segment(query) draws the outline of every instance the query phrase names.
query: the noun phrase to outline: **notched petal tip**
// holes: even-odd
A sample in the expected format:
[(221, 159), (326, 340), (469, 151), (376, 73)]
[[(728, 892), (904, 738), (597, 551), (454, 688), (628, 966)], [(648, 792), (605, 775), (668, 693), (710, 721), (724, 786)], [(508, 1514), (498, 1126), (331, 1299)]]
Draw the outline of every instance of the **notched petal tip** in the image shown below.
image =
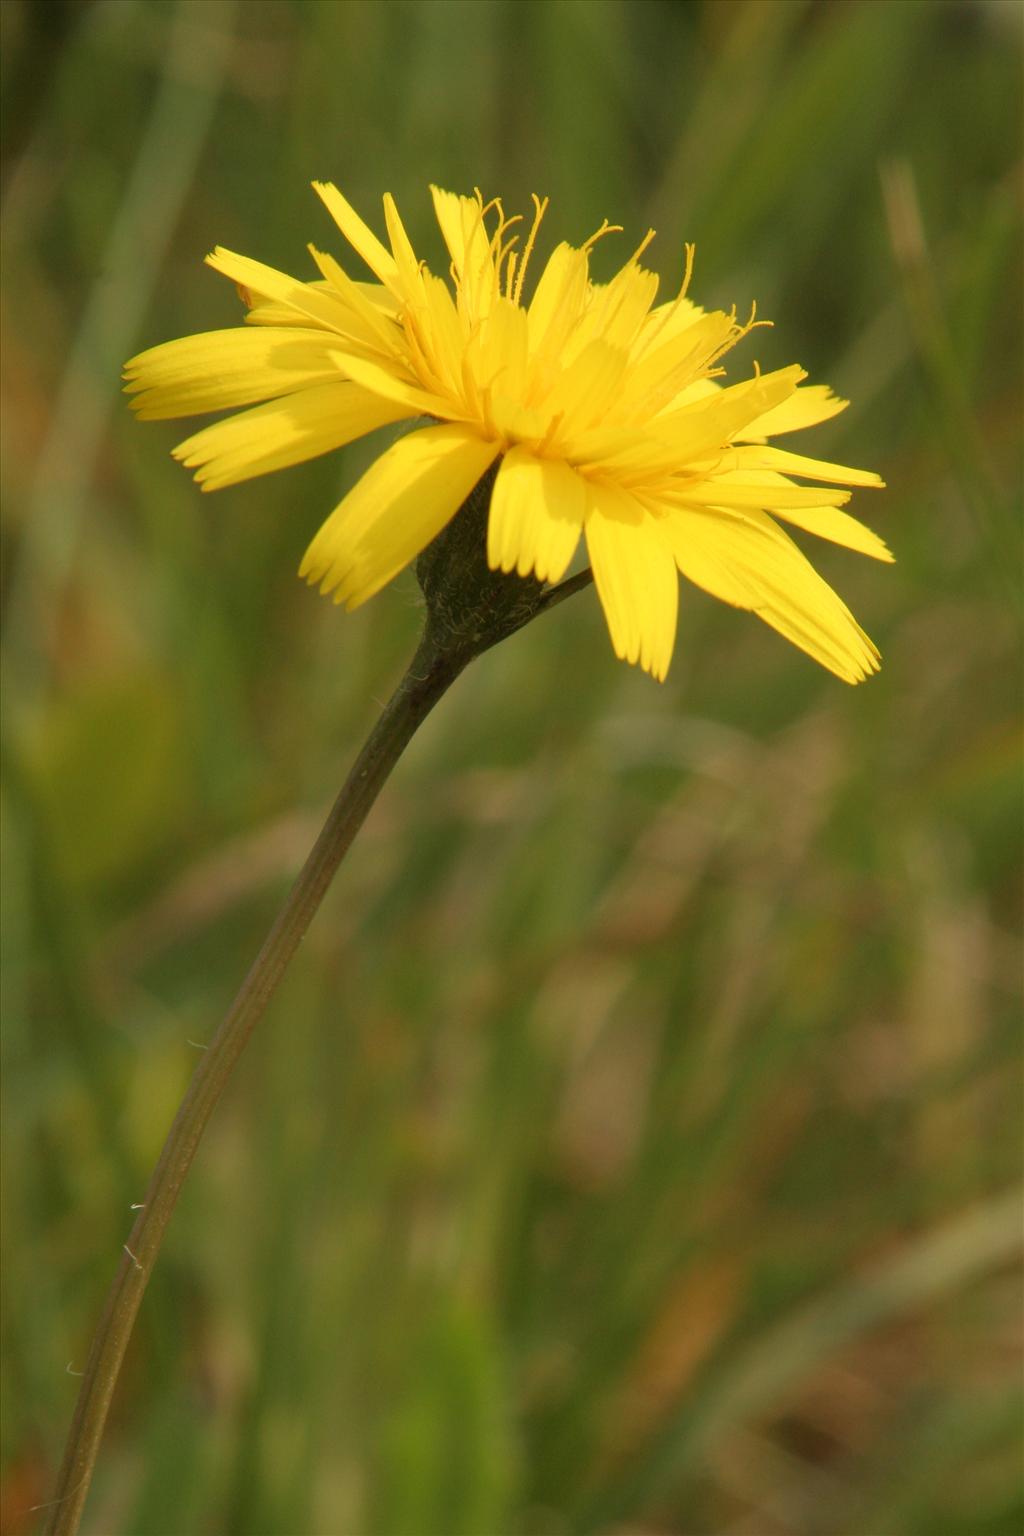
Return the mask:
[(857, 628), (862, 644), (857, 654), (849, 656), (849, 674), (839, 673), (843, 680), (853, 685), (866, 681), (880, 671), (882, 658), (880, 650), (871, 638), (858, 624)]
[(666, 681), (672, 658), (663, 661), (659, 659), (641, 657), (636, 664), (658, 684), (662, 684)]
[(298, 571), (299, 578), (323, 597), (332, 596), (335, 603), (341, 602), (345, 593), (344, 573), (337, 561), (328, 557), (312, 555), (312, 545), (301, 562)]
[(869, 659), (864, 661), (860, 671), (855, 671), (850, 675), (838, 674), (841, 680), (852, 686), (856, 686), (868, 680), (879, 673), (881, 666), (881, 656), (873, 656)]

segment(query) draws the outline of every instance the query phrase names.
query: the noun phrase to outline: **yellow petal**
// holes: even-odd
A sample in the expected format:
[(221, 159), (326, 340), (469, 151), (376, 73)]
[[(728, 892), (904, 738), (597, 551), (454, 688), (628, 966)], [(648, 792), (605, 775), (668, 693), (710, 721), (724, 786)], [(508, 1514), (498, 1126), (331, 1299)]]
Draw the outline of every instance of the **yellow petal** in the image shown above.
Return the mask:
[(883, 540), (862, 522), (842, 510), (825, 506), (813, 508), (774, 508), (775, 515), (787, 522), (819, 537), (886, 563), (893, 563), (895, 558)]
[(678, 407), (701, 401), (709, 400), (722, 392), (723, 387), (719, 380), (702, 376), (682, 390), (676, 401)]
[(728, 454), (728, 468), (755, 470), (766, 469), (789, 475), (793, 474), (826, 482), (862, 487), (881, 488), (885, 483), (877, 473), (826, 462), (769, 446), (748, 445), (735, 448)]
[(614, 486), (589, 483), (586, 525), (587, 545), (597, 587), (615, 651), (620, 658), (640, 665), (659, 680), (665, 680), (671, 659), (677, 622), (678, 584), (673, 558), (660, 526), (634, 499)]
[(466, 200), (431, 183), (430, 190), (436, 218), (456, 272), (460, 275), (463, 269), (465, 254), (462, 205)]
[(202, 430), (174, 448), (174, 456), (188, 467), (197, 469), (196, 478), (206, 492), (304, 461), (340, 447), (381, 426), (408, 417), (409, 409), (369, 394), (352, 383), (341, 381), (315, 386), (230, 417)]
[(586, 251), (561, 243), (553, 251), (538, 282), (528, 308), (530, 347), (531, 355), (558, 353), (583, 310), (587, 289), (588, 259)]
[(349, 314), (339, 297), (325, 291), (320, 284), (303, 283), (260, 262), (222, 247), (218, 247), (204, 259), (208, 265), (248, 291), (264, 295), (299, 316), (333, 330), (344, 329)]
[(422, 275), (414, 323), (404, 328), (412, 368), (419, 369), (424, 387), (446, 398), (457, 399), (463, 395), (463, 361), (465, 344), (456, 305), (446, 284), (425, 270)]
[[(247, 323), (254, 325), (310, 325), (319, 324), (304, 316), (297, 316), (293, 309), (251, 289), (246, 289), (246, 299), (250, 307), (245, 318)], [(352, 288), (377, 312), (395, 322), (400, 315), (395, 298), (381, 283), (360, 281), (351, 283)], [(336, 295), (338, 284), (325, 280), (313, 280), (304, 285), (309, 289), (331, 296)]]
[(410, 297), (418, 293), (420, 285), (420, 270), (418, 261), (401, 219), (395, 202), (390, 193), (385, 193), (383, 201), (386, 225), (395, 261), (404, 292)]
[(591, 300), (581, 323), (574, 333), (566, 350), (566, 360), (571, 362), (593, 339), (598, 338), (615, 347), (630, 348), (634, 345), (657, 293), (659, 277), (631, 261), (619, 271), (608, 285), (592, 285)]
[(606, 414), (621, 391), (628, 361), (628, 353), (597, 338), (589, 343), (582, 353), (562, 371), (545, 398), (544, 410), (550, 421), (562, 416), (563, 422), (557, 435), (560, 442), (573, 442)]
[(797, 486), (783, 482), (743, 483), (727, 474), (692, 483), (681, 482), (678, 491), (673, 488), (671, 499), (685, 505), (734, 509), (754, 509), (780, 511), (791, 508), (834, 507), (845, 504), (850, 498), (851, 492), (841, 489)]
[(328, 292), (339, 296), (353, 319), (362, 323), (354, 325), (350, 333), (353, 337), (364, 340), (378, 351), (382, 350), (387, 355), (404, 354), (403, 334), (396, 322), (397, 312), (386, 313), (366, 292), (372, 285), (354, 283), (329, 253), (321, 252), (311, 243), (308, 248), (325, 278)]
[(427, 427), (399, 440), (374, 463), (321, 527), (306, 553), (299, 573), (323, 592), (334, 592), (334, 600), (354, 609), (378, 591), (417, 556), (451, 518), (501, 450), (499, 443), (484, 440), (460, 425)]
[[(774, 491), (766, 495), (759, 493), (761, 505), (786, 521), (814, 534), (879, 560), (891, 563), (894, 558), (882, 539), (862, 523), (848, 514), (837, 509), (837, 497), (834, 491), (817, 489), (816, 505), (808, 505), (806, 500), (797, 507)], [(792, 482), (776, 472), (766, 470), (730, 472), (725, 478), (727, 484), (769, 482), (775, 487), (792, 487)], [(797, 455), (782, 456), (811, 466), (818, 461), (799, 460)], [(755, 448), (750, 451), (756, 454), (777, 453), (778, 450)], [(730, 461), (748, 450), (740, 448), (727, 455)], [(732, 501), (733, 510), (742, 510)], [(845, 500), (845, 495), (841, 492), (838, 499)], [(827, 469), (840, 467), (825, 465)]]
[(653, 343), (630, 368), (628, 402), (647, 419), (660, 413), (674, 412), (682, 403), (696, 375), (701, 374), (714, 356), (734, 338), (736, 329), (733, 318), (720, 310), (703, 315), (692, 324)]
[(845, 409), (849, 402), (834, 395), (827, 385), (808, 385), (800, 388), (788, 399), (746, 424), (740, 436), (746, 440), (781, 434), (818, 424), (833, 417)]
[(539, 459), (525, 448), (517, 447), (505, 455), (498, 472), (490, 508), (488, 531), (488, 560), (492, 568), (525, 576), (533, 574), (541, 581), (555, 582), (562, 578), (577, 548), (586, 508), (585, 488), (579, 476), (564, 461)]
[(132, 406), (141, 419), (165, 419), (246, 405), (339, 377), (339, 367), (330, 354), (338, 339), (322, 331), (297, 329), (248, 329), (241, 327), (204, 333), (160, 344), (137, 355), (125, 365), (126, 391), (134, 396)]
[(644, 353), (651, 344), (666, 342), (704, 317), (706, 311), (684, 296), (677, 296), (677, 298), (652, 309), (641, 329), (637, 343), (639, 352)]
[[(300, 314), (291, 307), (273, 300), (268, 296), (249, 287), (241, 287), (241, 296), (247, 307), (245, 322), (255, 326), (270, 325), (275, 326), (329, 328), (323, 321), (315, 321), (308, 316)], [(331, 285), (324, 281), (314, 279), (304, 285), (316, 292), (331, 296)]]
[(490, 237), (487, 232), (480, 203), (477, 199), (458, 196), (432, 185), (431, 190), (436, 217), (450, 255), (457, 282), (459, 313), (472, 323), (487, 314), (497, 293), (496, 271)]
[(332, 184), (315, 181), (311, 184), (347, 241), (362, 258), (383, 284), (393, 291), (398, 287), (398, 270), (394, 259), (336, 187)]
[(791, 397), (806, 374), (799, 365), (790, 365), (728, 387), (703, 398), (691, 398), (692, 384), (683, 393), (687, 403), (675, 402), (671, 410), (658, 416), (651, 425), (659, 438), (667, 443), (677, 440), (686, 442), (688, 455), (693, 456), (713, 448), (722, 446), (746, 427), (751, 420)]
[(526, 393), (528, 350), (528, 322), (526, 312), (506, 297), (498, 295), (474, 334), (464, 346), (477, 378), (491, 388), (497, 387), (508, 399), (521, 402)]
[(672, 509), (663, 520), (681, 574), (717, 597), (753, 612), (820, 663), (848, 682), (857, 682), (878, 669), (878, 651), (834, 591), (822, 579), (785, 533), (765, 514), (748, 512), (742, 518), (708, 511)]
[[(794, 486), (785, 476), (771, 470), (735, 470), (710, 479), (700, 488), (707, 495), (694, 495), (684, 486), (678, 499), (681, 504), (702, 504), (726, 508), (740, 514), (751, 508), (767, 510), (787, 522), (876, 559), (891, 563), (894, 558), (883, 540), (863, 524), (838, 508), (849, 499), (850, 493), (832, 488)], [(775, 451), (757, 448), (753, 452)], [(732, 462), (734, 452), (725, 456)]]
[(385, 364), (339, 352), (336, 356), (338, 371), (367, 391), (407, 407), (410, 414), (422, 414), (447, 417), (451, 415), (450, 402), (442, 397), (419, 388), (404, 375), (404, 371)]
[[(742, 424), (774, 402), (785, 399), (806, 374), (795, 365), (723, 389), (696, 392), (691, 384), (678, 398), (687, 400), (667, 413), (623, 431), (602, 423), (572, 443), (577, 460), (615, 477), (626, 476), (638, 483), (688, 470), (689, 465), (719, 453)], [(624, 394), (628, 403), (636, 386), (637, 370), (631, 364), (624, 375)]]

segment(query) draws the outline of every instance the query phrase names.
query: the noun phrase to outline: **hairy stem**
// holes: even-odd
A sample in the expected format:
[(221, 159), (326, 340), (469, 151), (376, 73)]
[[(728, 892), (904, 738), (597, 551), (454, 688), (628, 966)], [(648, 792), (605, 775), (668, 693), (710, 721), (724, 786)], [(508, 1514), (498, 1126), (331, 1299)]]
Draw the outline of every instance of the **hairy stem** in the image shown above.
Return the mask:
[(127, 1242), (91, 1348), (51, 1508), (46, 1536), (72, 1536), (78, 1529), (113, 1393), (135, 1320), (167, 1226), (204, 1131), (248, 1039), (267, 1006), (309, 926), (338, 867), (390, 773), (420, 724), (471, 657), (436, 646), (429, 624), (415, 657), (360, 753), (311, 852), (225, 1018), (201, 1058), (171, 1128)]

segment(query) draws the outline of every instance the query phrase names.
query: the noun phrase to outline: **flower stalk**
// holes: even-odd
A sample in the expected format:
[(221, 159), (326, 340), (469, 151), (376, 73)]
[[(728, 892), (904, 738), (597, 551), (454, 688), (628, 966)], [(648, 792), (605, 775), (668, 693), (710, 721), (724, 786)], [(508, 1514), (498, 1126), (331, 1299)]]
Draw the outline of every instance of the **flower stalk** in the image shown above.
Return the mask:
[(201, 1139), (251, 1033), (263, 1015), (345, 855), (390, 774), (419, 726), (466, 666), (474, 658), (589, 582), (588, 571), (551, 588), (488, 569), (486, 557), (486, 517), (493, 476), (484, 476), (450, 524), (420, 558), (418, 573), (427, 604), (427, 622), (413, 659), (358, 756), (307, 859), (230, 1008), (197, 1065), (138, 1210), (90, 1350), (46, 1528), (47, 1536), (74, 1536), (80, 1522), (112, 1398), (133, 1327), (168, 1224)]
[(208, 1121), (256, 1024), (262, 1017), (352, 841), (413, 734), (468, 661), (439, 653), (428, 628), (409, 668), (359, 754), (315, 844), (229, 1010), (199, 1062), (171, 1128), (129, 1236), (92, 1345), (58, 1481), (47, 1536), (70, 1536), (78, 1527), (115, 1386), (136, 1317), (175, 1205)]

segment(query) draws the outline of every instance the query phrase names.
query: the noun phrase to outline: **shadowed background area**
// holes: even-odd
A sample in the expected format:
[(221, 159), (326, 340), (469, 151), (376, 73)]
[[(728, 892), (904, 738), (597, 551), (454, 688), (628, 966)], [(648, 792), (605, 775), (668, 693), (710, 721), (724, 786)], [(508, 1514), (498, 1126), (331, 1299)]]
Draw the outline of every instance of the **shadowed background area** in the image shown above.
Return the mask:
[(217, 242), (306, 277), (312, 240), (357, 268), (308, 186), (332, 178), (378, 229), (381, 192), (392, 190), (420, 253), (443, 267), (426, 184), (502, 195), (508, 212), (551, 194), (543, 241), (584, 239), (605, 216), (626, 226), (599, 276), (657, 227), (647, 260), (675, 291), (685, 239), (697, 242), (693, 298), (771, 317), (729, 366), (802, 364), (855, 404), (793, 447), (883, 472), (890, 489), (851, 505), (893, 545), (895, 568), (799, 538), (883, 649), (881, 676), (849, 690), (758, 623), (684, 586), (676, 660), (664, 687), (615, 661), (591, 590), (476, 663), (420, 734), (371, 817), (213, 1123), (170, 1231), (126, 1366), (85, 1523), (91, 1534), (273, 1536), (1008, 1536), (1021, 1529), (1019, 989), (1020, 21), (1015, 3), (779, 3), (118, 0), (4, 3), (5, 1008), (4, 1531), (29, 1533), (50, 1483), (100, 1303), (174, 1107), (377, 710), (411, 651), (421, 614), (411, 572), (351, 617), (311, 594), (294, 575), (307, 540), (378, 447), (372, 443), (205, 498), (167, 454), (189, 424), (135, 424), (118, 391), (121, 361), (145, 345), (241, 319), (236, 293), (201, 262)]

